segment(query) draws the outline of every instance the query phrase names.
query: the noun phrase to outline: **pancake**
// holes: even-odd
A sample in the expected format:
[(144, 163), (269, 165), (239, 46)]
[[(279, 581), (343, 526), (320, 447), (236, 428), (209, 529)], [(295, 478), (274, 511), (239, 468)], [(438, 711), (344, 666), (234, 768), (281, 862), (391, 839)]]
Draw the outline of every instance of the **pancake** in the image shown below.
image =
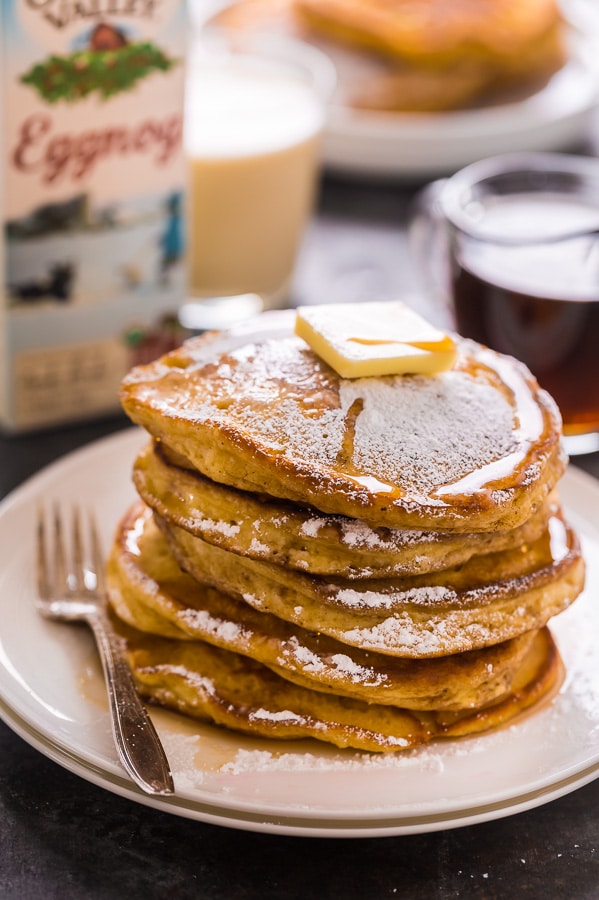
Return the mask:
[(449, 710), (479, 707), (505, 695), (535, 636), (535, 632), (528, 632), (512, 640), (483, 650), (423, 661), (394, 659), (347, 646), (322, 634), (316, 634), (254, 609), (245, 603), (198, 582), (180, 569), (148, 510), (138, 503), (129, 511), (120, 524), (108, 562), (107, 575), (110, 602), (118, 617), (140, 631), (183, 640), (202, 640), (212, 645), (253, 658), (286, 679), (305, 687), (373, 703), (422, 710)]
[(398, 112), (436, 112), (520, 99), (541, 88), (566, 60), (563, 24), (554, 0), (535, 0), (531, 4), (510, 0), (462, 0), (458, 6), (439, 0), (417, 0), (408, 4), (384, 0), (241, 0), (226, 6), (211, 19), (211, 24), (244, 33), (263, 32), (295, 36), (313, 43), (330, 56), (339, 72), (339, 98), (344, 105), (370, 110)]
[(584, 580), (584, 566), (577, 537), (556, 511), (550, 520), (546, 535), (518, 552), (506, 551), (475, 558), (453, 569), (419, 576), (353, 582), (307, 575), (261, 561), (240, 557), (214, 546), (155, 516), (179, 565), (199, 581), (216, 587), (256, 608), (314, 632), (320, 632), (352, 646), (396, 657), (426, 658), (464, 652), (496, 644), (543, 626), (550, 618), (567, 608), (581, 592)]
[(163, 443), (150, 444), (138, 455), (133, 468), (134, 484), (141, 498), (165, 520), (212, 544), (240, 555), (320, 575), (336, 575), (351, 579), (378, 578), (399, 574), (415, 574), (449, 568), (480, 554), (518, 548), (539, 538), (546, 529), (552, 503), (547, 501), (523, 525), (508, 531), (456, 534), (374, 528), (362, 521), (340, 516), (329, 516), (312, 509), (303, 509), (288, 502), (279, 501), (220, 485), (188, 469), (169, 463)]
[(228, 333), (204, 335), (148, 365), (135, 367), (121, 385), (121, 402), (129, 417), (211, 480), (239, 489), (284, 499), (328, 513), (364, 520), (374, 527), (457, 532), (507, 530), (523, 523), (541, 506), (564, 471), (566, 460), (560, 443), (561, 421), (556, 405), (522, 364), (457, 336), (458, 359), (454, 369), (434, 376), (388, 376), (380, 378), (342, 379), (310, 350), (307, 344), (292, 335), (293, 314), (268, 315)]
[[(522, 71), (525, 67), (537, 64), (536, 53), (552, 39), (556, 47), (561, 23), (559, 11), (553, 0), (484, 0), (461, 0), (450, 3), (444, 0), (323, 0), (294, 0), (294, 11), (315, 30), (346, 44), (363, 48), (396, 58), (442, 67), (467, 59), (494, 63), (498, 72)], [(555, 54), (547, 53), (546, 64), (555, 63)], [(529, 59), (522, 59), (524, 53)]]
[(392, 752), (408, 749), (437, 739), (461, 737), (480, 733), (503, 725), (552, 696), (558, 688), (563, 676), (562, 665), (549, 631), (545, 628), (537, 634), (514, 679), (510, 693), (496, 703), (482, 708), (453, 712), (416, 712), (315, 692), (293, 684), (252, 659), (211, 646), (201, 641), (180, 641), (144, 634), (117, 620), (116, 627), (126, 644), (127, 654), (140, 694), (147, 699), (195, 718), (210, 721), (234, 730), (268, 738), (286, 739), (313, 738), (343, 748), (347, 747), (374, 752)]

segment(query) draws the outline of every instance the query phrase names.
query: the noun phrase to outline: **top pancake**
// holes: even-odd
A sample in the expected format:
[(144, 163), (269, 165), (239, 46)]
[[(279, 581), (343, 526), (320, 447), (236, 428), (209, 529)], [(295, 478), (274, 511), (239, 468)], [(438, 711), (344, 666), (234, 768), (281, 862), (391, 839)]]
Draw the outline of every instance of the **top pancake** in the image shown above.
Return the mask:
[(560, 443), (561, 421), (556, 405), (523, 365), (470, 341), (457, 338), (459, 353), (453, 370), (433, 376), (391, 376), (343, 380), (292, 333), (293, 313), (265, 314), (251, 324), (223, 333), (212, 333), (186, 342), (181, 348), (148, 365), (135, 367), (122, 383), (121, 400), (128, 415), (201, 473), (217, 482), (315, 507), (319, 510), (365, 520), (375, 526), (453, 531), (480, 531), (511, 528), (525, 521), (546, 497), (566, 468)]

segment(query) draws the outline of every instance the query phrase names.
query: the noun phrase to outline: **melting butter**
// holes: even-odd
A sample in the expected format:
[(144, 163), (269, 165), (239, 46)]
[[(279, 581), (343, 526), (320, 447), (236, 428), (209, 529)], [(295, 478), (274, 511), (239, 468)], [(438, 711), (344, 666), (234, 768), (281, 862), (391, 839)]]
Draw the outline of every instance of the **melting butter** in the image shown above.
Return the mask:
[(332, 304), (298, 308), (296, 319), (295, 333), (305, 340), (318, 356), (344, 378), (353, 378), (390, 375), (415, 374), (433, 375), (451, 368), (457, 355), (456, 345), (450, 336), (437, 329), (402, 302), (375, 302), (362, 304)]

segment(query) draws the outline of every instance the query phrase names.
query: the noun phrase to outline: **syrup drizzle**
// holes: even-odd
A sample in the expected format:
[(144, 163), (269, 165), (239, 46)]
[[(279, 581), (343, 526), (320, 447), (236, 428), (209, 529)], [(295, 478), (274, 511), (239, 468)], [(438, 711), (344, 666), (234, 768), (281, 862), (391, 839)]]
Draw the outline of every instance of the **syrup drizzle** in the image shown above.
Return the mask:
[(536, 445), (543, 435), (545, 426), (542, 412), (519, 372), (513, 370), (513, 363), (508, 364), (498, 355), (491, 356), (490, 351), (482, 351), (480, 355), (483, 362), (488, 360), (491, 368), (496, 371), (510, 395), (514, 411), (514, 442), (517, 448), (513, 452), (483, 466), (452, 483), (441, 486), (432, 494), (447, 500), (452, 496), (488, 491), (497, 487), (516, 470), (522, 473), (533, 461)]
[(371, 474), (360, 474), (360, 470), (354, 464), (356, 433), (358, 418), (364, 409), (364, 398), (360, 396), (354, 399), (350, 405), (344, 419), (343, 433), (341, 446), (336, 459), (336, 466), (343, 470), (344, 475), (373, 494), (385, 494), (392, 493), (399, 498), (405, 493), (396, 486), (382, 481), (378, 478)]
[(344, 418), (342, 439), (341, 446), (337, 455), (336, 465), (351, 474), (353, 463), (355, 440), (356, 428), (357, 420), (364, 407), (364, 401), (362, 397), (357, 397), (352, 402)]

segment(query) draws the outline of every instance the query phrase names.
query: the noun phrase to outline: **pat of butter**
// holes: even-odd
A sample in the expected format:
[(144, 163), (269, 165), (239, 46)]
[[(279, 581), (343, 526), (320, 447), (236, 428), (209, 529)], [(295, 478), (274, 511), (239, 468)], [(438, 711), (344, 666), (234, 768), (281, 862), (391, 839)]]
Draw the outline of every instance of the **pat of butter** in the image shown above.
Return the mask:
[(377, 302), (362, 304), (335, 304), (301, 307), (297, 311), (295, 333), (306, 341), (316, 354), (344, 378), (351, 378), (403, 374), (435, 374), (449, 369), (453, 366), (457, 353), (455, 344), (451, 337), (437, 329), (401, 302)]

